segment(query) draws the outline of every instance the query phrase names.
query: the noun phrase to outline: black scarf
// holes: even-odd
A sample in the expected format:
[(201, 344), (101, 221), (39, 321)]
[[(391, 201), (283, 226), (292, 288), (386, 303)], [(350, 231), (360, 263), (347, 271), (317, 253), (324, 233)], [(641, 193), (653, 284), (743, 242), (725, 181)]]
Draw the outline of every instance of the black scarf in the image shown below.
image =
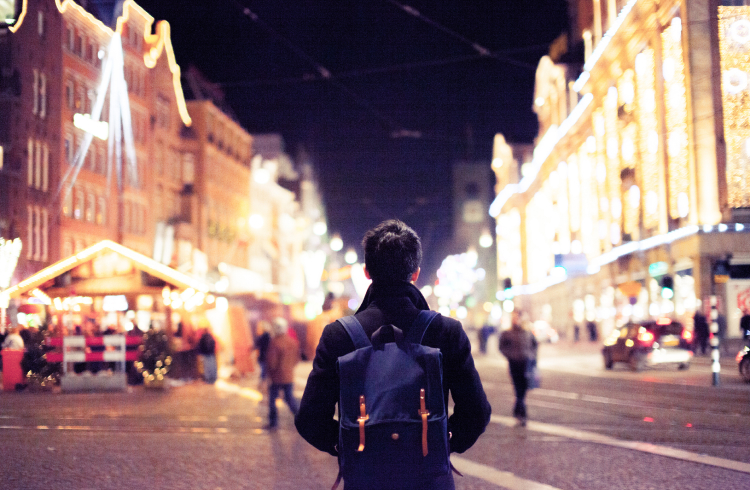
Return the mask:
[(420, 310), (430, 310), (429, 306), (426, 300), (418, 288), (408, 281), (404, 280), (396, 282), (373, 282), (369, 287), (361, 304), (356, 313), (360, 313), (368, 307), (370, 303), (379, 298), (398, 297), (406, 297)]

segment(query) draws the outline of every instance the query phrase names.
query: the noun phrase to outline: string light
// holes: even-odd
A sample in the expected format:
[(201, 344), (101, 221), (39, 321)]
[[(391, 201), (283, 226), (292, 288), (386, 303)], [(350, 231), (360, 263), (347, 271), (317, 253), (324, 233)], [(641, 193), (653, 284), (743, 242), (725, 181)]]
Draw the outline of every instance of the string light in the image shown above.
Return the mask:
[(750, 7), (744, 6), (733, 7), (719, 6), (719, 42), (722, 78), (723, 121), (727, 155), (726, 168), (727, 194), (728, 203), (731, 208), (746, 207), (750, 206), (750, 124), (750, 101), (747, 88), (747, 75), (750, 69)]
[(655, 54), (653, 49), (647, 48), (637, 55), (635, 61), (636, 69), (635, 73), (636, 83), (636, 118), (639, 128), (640, 148), (640, 173), (643, 189), (642, 196), (644, 200), (643, 224), (646, 229), (657, 228), (659, 219), (659, 205), (658, 194), (660, 187), (658, 152), (658, 137), (655, 107)]
[(668, 181), (669, 199), (669, 213), (672, 218), (685, 218), (688, 213), (684, 206), (680, 206), (679, 197), (681, 193), (687, 197), (689, 190), (689, 174), (687, 120), (687, 98), (685, 81), (684, 59), (682, 45), (680, 40), (682, 29), (679, 17), (675, 17), (670, 25), (662, 33), (663, 68), (665, 73), (664, 95), (667, 133), (667, 156), (669, 177)]

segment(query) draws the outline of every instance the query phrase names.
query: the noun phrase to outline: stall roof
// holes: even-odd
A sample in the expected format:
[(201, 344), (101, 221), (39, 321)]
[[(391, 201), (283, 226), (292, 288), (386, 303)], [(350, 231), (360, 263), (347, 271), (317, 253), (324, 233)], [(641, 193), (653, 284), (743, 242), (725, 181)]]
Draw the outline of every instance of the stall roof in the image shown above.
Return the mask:
[(104, 240), (44, 269), (2, 292), (0, 296), (0, 304), (6, 304), (10, 298), (17, 297), (45, 283), (86, 262), (92, 261), (103, 253), (114, 252), (132, 261), (134, 267), (166, 282), (178, 288), (186, 289), (191, 288), (201, 292), (208, 293), (208, 288), (206, 284), (130, 249), (110, 240)]

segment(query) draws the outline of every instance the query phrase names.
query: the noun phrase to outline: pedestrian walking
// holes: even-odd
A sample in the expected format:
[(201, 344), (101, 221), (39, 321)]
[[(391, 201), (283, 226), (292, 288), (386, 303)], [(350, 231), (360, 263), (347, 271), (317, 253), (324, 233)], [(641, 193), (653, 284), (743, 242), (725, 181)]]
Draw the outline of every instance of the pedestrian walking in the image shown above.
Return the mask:
[(260, 320), (257, 325), (256, 332), (257, 335), (253, 349), (258, 351), (257, 359), (260, 369), (258, 388), (263, 394), (267, 394), (268, 385), (267, 354), (270, 341), (270, 332), (271, 328), (270, 323), (266, 320)]
[(708, 345), (708, 340), (710, 335), (709, 326), (705, 315), (700, 310), (696, 310), (693, 318), (694, 322), (694, 352), (697, 356), (699, 348), (702, 355), (705, 355)]
[(198, 344), (198, 354), (201, 356), (203, 368), (203, 378), (206, 383), (212, 384), (216, 382), (218, 373), (216, 355), (216, 342), (211, 332), (210, 327), (206, 327), (200, 337)]
[[(447, 421), (447, 434), (437, 434), (444, 438), (450, 452), (463, 452), (474, 444), (489, 422), (491, 411), (471, 354), (471, 344), (460, 322), (431, 312), (425, 298), (414, 284), (419, 277), (422, 252), (420, 239), (412, 229), (399, 220), (387, 220), (367, 232), (362, 242), (365, 260), (365, 275), (373, 281), (353, 317), (361, 327), (362, 336), (371, 341), (386, 329), (396, 338), (396, 330), (406, 338), (423, 331), (421, 346), (438, 349), (442, 356), (442, 394), (446, 408), (449, 394), (454, 402), (454, 409)], [(364, 349), (355, 350), (355, 344), (340, 319), (325, 326), (320, 339), (295, 424), (301, 436), (318, 449), (340, 458), (359, 449), (353, 441), (338, 438), (344, 429), (334, 417), (340, 393), (340, 381), (337, 363), (345, 355), (347, 360)], [(364, 483), (343, 473), (346, 490), (373, 489), (412, 489), (451, 490), (455, 488), (452, 474), (447, 461), (438, 474), (429, 474), (424, 470), (429, 448), (417, 445), (418, 456), (413, 459), (400, 457), (393, 452), (376, 460), (368, 459), (372, 466), (361, 470), (375, 476)], [(403, 445), (392, 445), (400, 436), (398, 431), (389, 431), (385, 438), (365, 443), (365, 433), (374, 428), (367, 425), (368, 410), (389, 410), (397, 407), (376, 407), (365, 405), (379, 400), (367, 400), (362, 395), (356, 411), (362, 410), (358, 439), (363, 452), (354, 454), (366, 458), (368, 454), (377, 454), (387, 443), (393, 451), (401, 451), (410, 439), (403, 437)], [(425, 330), (414, 322), (424, 316), (432, 317)], [(415, 410), (419, 409), (420, 396), (418, 391), (414, 396)], [(422, 406), (423, 421), (426, 425), (427, 410)], [(373, 377), (378, 375), (378, 369), (371, 365)], [(371, 439), (380, 433), (369, 432)], [(387, 383), (395, 380), (388, 378), (381, 381)]]
[(292, 413), (296, 415), (298, 411), (298, 404), (293, 394), (294, 368), (299, 360), (299, 342), (288, 334), (288, 322), (280, 317), (273, 320), (272, 324), (273, 330), (273, 336), (270, 341), (266, 358), (268, 372), (271, 382), (268, 395), (269, 405), (269, 420), (266, 429), (276, 429), (278, 422), (278, 413), (276, 405), (276, 400), (280, 391), (284, 394), (284, 399)]
[(514, 310), (512, 314), (511, 328), (503, 332), (500, 337), (499, 346), (500, 352), (508, 359), (510, 375), (514, 386), (516, 397), (513, 414), (520, 426), (526, 426), (527, 412), (525, 401), (526, 392), (529, 388), (527, 373), (529, 363), (536, 361), (538, 343), (532, 332), (522, 324), (520, 311)]

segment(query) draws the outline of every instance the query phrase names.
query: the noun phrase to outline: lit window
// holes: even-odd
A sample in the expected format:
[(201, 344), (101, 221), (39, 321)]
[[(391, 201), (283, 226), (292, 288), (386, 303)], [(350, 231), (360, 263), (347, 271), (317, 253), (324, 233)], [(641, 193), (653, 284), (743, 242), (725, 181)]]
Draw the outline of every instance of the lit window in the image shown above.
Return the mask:
[(27, 185), (31, 188), (33, 184), (34, 168), (34, 142), (32, 139), (28, 139), (27, 154)]
[(41, 258), (41, 211), (40, 207), (36, 206), (34, 208), (34, 239), (33, 246), (34, 250), (33, 255), (33, 260), (39, 261)]
[(63, 197), (62, 210), (64, 216), (68, 217), (72, 217), (72, 190), (66, 190)]
[(98, 203), (96, 219), (96, 223), (99, 225), (105, 225), (106, 223), (107, 202), (105, 198), (100, 196), (98, 199)]
[(38, 11), (38, 35), (41, 37), (45, 36), (44, 35), (44, 12), (42, 11)]
[(80, 189), (75, 189), (75, 199), (73, 211), (73, 217), (76, 219), (83, 219), (84, 197), (84, 192)]
[(85, 221), (93, 223), (95, 219), (96, 209), (96, 202), (95, 197), (93, 193), (89, 192), (87, 195), (85, 217)]
[(41, 171), (42, 163), (41, 161), (42, 157), (41, 142), (37, 140), (35, 143), (34, 168), (34, 188), (39, 189), (41, 188)]
[(38, 104), (39, 90), (39, 72), (36, 68), (33, 71), (33, 105), (32, 112), (35, 116), (39, 110)]
[(27, 205), (27, 241), (26, 252), (27, 250), (26, 258), (30, 260), (33, 255), (33, 226), (34, 214), (33, 209), (31, 205)]
[(44, 119), (46, 116), (47, 94), (46, 93), (46, 75), (43, 73), (40, 74), (39, 99), (39, 116)]
[(41, 260), (46, 262), (48, 259), (49, 232), (48, 228), (49, 220), (49, 215), (48, 210), (45, 208), (41, 210)]
[(48, 188), (49, 180), (49, 147), (47, 143), (44, 143), (42, 149), (42, 191), (47, 192)]
[(74, 30), (72, 26), (67, 27), (67, 42), (68, 40), (67, 46), (70, 51), (74, 51), (75, 37)]

